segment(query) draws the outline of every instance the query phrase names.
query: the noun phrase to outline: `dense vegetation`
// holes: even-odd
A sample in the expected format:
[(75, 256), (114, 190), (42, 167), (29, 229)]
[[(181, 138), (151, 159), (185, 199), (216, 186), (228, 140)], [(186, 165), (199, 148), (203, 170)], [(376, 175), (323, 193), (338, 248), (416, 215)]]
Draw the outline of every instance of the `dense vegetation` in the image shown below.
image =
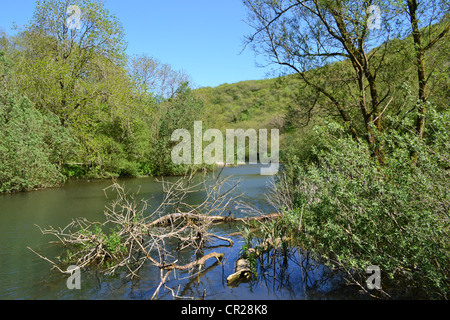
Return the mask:
[(450, 53), (448, 0), (378, 1), (384, 15), (380, 31), (367, 29), (369, 1), (301, 1), (243, 0), (249, 11), (248, 24), (256, 30), (247, 39), (247, 45), (280, 67), (281, 76), (272, 79), (225, 84), (216, 88), (190, 89), (188, 76), (146, 55), (129, 57), (125, 53), (123, 31), (119, 21), (98, 0), (70, 1), (81, 7), (85, 18), (80, 29), (70, 29), (64, 24), (68, 0), (38, 1), (33, 19), (13, 37), (2, 35), (0, 45), (0, 192), (12, 192), (57, 185), (71, 177), (98, 177), (181, 174), (186, 168), (174, 165), (170, 158), (172, 146), (171, 135), (176, 128), (192, 128), (194, 120), (204, 120), (206, 126), (223, 130), (227, 128), (278, 128), (282, 134), (281, 151), (285, 169), (279, 177), (275, 195), (284, 219), (271, 226), (279, 233), (289, 233), (294, 245), (300, 245), (329, 265), (345, 271), (351, 281), (365, 289), (366, 267), (377, 264), (382, 270), (383, 291), (373, 293), (379, 296), (416, 296), (449, 298), (449, 157)]
[(62, 167), (64, 156), (69, 154), (74, 143), (68, 128), (61, 127), (57, 117), (50, 113), (42, 113), (35, 109), (31, 101), (17, 92), (12, 85), (11, 61), (0, 51), (0, 71), (1, 87), (5, 89), (0, 92), (0, 192), (5, 192), (13, 190), (26, 190), (38, 187), (52, 186), (63, 181)]
[(101, 1), (70, 1), (81, 8), (83, 15), (80, 29), (70, 29), (64, 22), (69, 1), (37, 1), (35, 12), (31, 22), (12, 37), (5, 34), (0, 36), (0, 67), (2, 83), (0, 87), (0, 160), (0, 192), (22, 191), (58, 185), (69, 177), (102, 177), (177, 174), (184, 172), (183, 166), (176, 166), (170, 161), (171, 133), (178, 128), (191, 128), (202, 107), (202, 101), (194, 97), (189, 86), (188, 76), (172, 69), (158, 60), (145, 55), (128, 57), (124, 50), (123, 31), (119, 21), (109, 13)]
[[(367, 23), (369, 1), (259, 1), (245, 0), (249, 12), (248, 23), (256, 29), (248, 38), (248, 45), (271, 61), (295, 74), (282, 80), (291, 85), (281, 87), (286, 91), (277, 96), (262, 86), (252, 91), (279, 98), (294, 87), (298, 89), (277, 125), (287, 134), (284, 144), (285, 170), (279, 178), (274, 197), (284, 216), (283, 220), (263, 229), (300, 245), (328, 265), (345, 272), (351, 282), (370, 294), (380, 297), (407, 297), (447, 298), (450, 289), (449, 276), (449, 168), (450, 151), (449, 138), (449, 38), (448, 1), (393, 1), (378, 2), (384, 15), (380, 32), (368, 30)], [(370, 265), (381, 268), (383, 289), (370, 292), (365, 282), (368, 277), (366, 270)], [(222, 101), (221, 92), (231, 91), (229, 86), (223, 86), (219, 92), (209, 91), (213, 104)], [(271, 115), (278, 115), (280, 110), (274, 108)], [(269, 110), (273, 100), (267, 98)], [(246, 120), (242, 115), (232, 119)]]
[(449, 247), (448, 212), (450, 183), (448, 170), (450, 154), (449, 137), (449, 110), (441, 113), (431, 109), (427, 118), (428, 122), (424, 141), (417, 138), (412, 117), (403, 121), (398, 129), (379, 137), (385, 148), (384, 165), (380, 166), (370, 158), (371, 151), (367, 143), (358, 143), (339, 125), (333, 122), (314, 130), (314, 143), (304, 143), (299, 146), (308, 155), (302, 158), (290, 154), (286, 175), (278, 192), (287, 196), (293, 202), (285, 206), (284, 226), (295, 235), (295, 242), (304, 246), (330, 265), (348, 272), (354, 282), (365, 288), (367, 266), (375, 265), (381, 268), (385, 293), (393, 297), (409, 295), (445, 298), (450, 288), (448, 278)]

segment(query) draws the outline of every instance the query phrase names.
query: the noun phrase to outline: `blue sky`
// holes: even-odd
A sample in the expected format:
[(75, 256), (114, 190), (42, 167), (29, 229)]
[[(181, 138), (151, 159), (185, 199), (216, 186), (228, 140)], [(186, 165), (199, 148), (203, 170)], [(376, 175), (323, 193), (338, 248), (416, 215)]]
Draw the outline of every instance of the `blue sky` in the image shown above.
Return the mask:
[[(256, 59), (254, 53), (248, 48), (241, 54), (244, 36), (253, 30), (243, 22), (247, 14), (241, 0), (190, 0), (105, 0), (106, 7), (119, 18), (124, 28), (128, 45), (127, 53), (132, 54), (145, 53), (171, 65), (176, 70), (183, 70), (190, 74), (196, 86), (215, 86), (225, 83), (232, 83), (245, 80), (253, 80), (265, 78), (270, 69), (255, 67)], [(12, 27), (14, 22), (18, 25), (24, 25), (31, 19), (35, 5), (35, 0), (0, 0), (0, 28), (9, 34), (13, 34)]]

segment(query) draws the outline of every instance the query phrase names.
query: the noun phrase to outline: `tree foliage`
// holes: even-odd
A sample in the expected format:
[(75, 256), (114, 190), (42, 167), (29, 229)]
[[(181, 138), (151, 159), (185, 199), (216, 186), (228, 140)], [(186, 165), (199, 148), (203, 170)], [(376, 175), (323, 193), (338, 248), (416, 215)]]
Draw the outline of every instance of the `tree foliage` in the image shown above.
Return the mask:
[[(449, 50), (448, 32), (450, 28), (447, 1), (261, 1), (243, 0), (249, 12), (248, 22), (255, 30), (247, 39), (247, 44), (272, 63), (294, 72), (298, 80), (297, 104), (286, 108), (286, 128), (310, 125), (299, 134), (288, 136), (284, 155), (285, 167), (275, 193), (279, 208), (284, 211), (283, 233), (288, 229), (297, 244), (314, 253), (318, 259), (345, 272), (350, 282), (366, 291), (367, 267), (375, 265), (381, 267), (383, 290), (368, 293), (384, 297), (407, 297), (448, 298), (449, 286), (449, 222), (448, 217), (449, 199), (448, 89), (448, 59), (441, 53)], [(368, 29), (369, 7), (375, 4), (382, 10), (381, 31)]]
[[(303, 159), (293, 156), (287, 166), (287, 187), (278, 191), (289, 195), (293, 205), (285, 214), (285, 224), (297, 235), (296, 239), (325, 262), (346, 272), (353, 283), (358, 283), (365, 291), (366, 269), (374, 264), (382, 269), (383, 297), (407, 297), (448, 298), (449, 282), (449, 222), (448, 209), (450, 204), (449, 189), (449, 162), (450, 157), (449, 132), (449, 112), (439, 113), (430, 108), (427, 118), (428, 124), (423, 141), (417, 137), (414, 118), (410, 117), (403, 121), (399, 129), (377, 137), (385, 144), (385, 165), (379, 166), (371, 159), (369, 144), (357, 142), (347, 134), (342, 126), (332, 123), (316, 129), (316, 142), (309, 148), (310, 156)], [(412, 152), (419, 158), (416, 165), (411, 157)]]
[[(178, 125), (188, 128), (193, 125), (183, 120), (173, 123), (172, 117), (192, 120), (193, 114), (199, 114), (199, 105), (188, 89), (189, 77), (183, 72), (175, 71), (168, 65), (146, 55), (130, 57), (125, 54), (124, 34), (120, 21), (109, 12), (102, 1), (94, 0), (69, 1), (65, 0), (37, 1), (33, 19), (13, 37), (2, 35), (0, 46), (13, 62), (8, 70), (15, 82), (8, 82), (8, 90), (16, 92), (18, 97), (27, 97), (28, 104), (17, 98), (9, 104), (26, 113), (17, 124), (35, 121), (37, 131), (39, 121), (46, 121), (62, 132), (70, 131), (71, 135), (67, 142), (74, 140), (77, 146), (68, 157), (60, 157), (54, 170), (61, 176), (74, 177), (107, 177), (170, 174), (184, 169), (171, 165), (169, 142), (171, 131)], [(74, 13), (70, 8), (75, 5), (80, 9), (80, 25), (70, 25)], [(16, 130), (9, 124), (2, 124), (4, 133)], [(15, 142), (4, 140), (6, 147), (12, 149)], [(40, 150), (40, 144), (35, 142), (36, 150)], [(43, 183), (42, 186), (54, 185), (55, 183)], [(54, 123), (56, 118), (59, 122), (59, 126)], [(39, 120), (39, 115), (45, 118)]]
[(61, 127), (59, 120), (56, 116), (50, 113), (43, 114), (37, 110), (29, 99), (17, 93), (13, 88), (14, 79), (12, 73), (12, 62), (0, 51), (0, 161), (0, 192), (27, 191), (36, 188), (53, 186), (64, 182), (65, 178), (62, 174), (61, 169), (66, 157), (70, 156), (70, 151), (74, 144), (68, 129)]
[[(402, 21), (405, 17), (397, 1), (376, 1), (377, 8), (383, 13), (379, 32), (369, 27), (370, 9), (374, 1), (321, 1), (317, 0), (305, 1), (284, 0), (280, 1), (263, 1), (243, 0), (249, 14), (247, 21), (254, 28), (254, 32), (247, 37), (247, 42), (257, 53), (265, 56), (269, 63), (277, 64), (294, 72), (309, 86), (326, 98), (334, 113), (338, 114), (356, 140), (365, 139), (371, 146), (379, 161), (383, 161), (381, 146), (375, 137), (386, 125), (384, 120), (385, 112), (393, 99), (389, 86), (380, 86), (380, 72), (386, 70), (385, 57), (391, 49), (392, 38), (408, 29)], [(418, 5), (416, 1), (407, 1), (407, 16), (411, 21), (416, 54), (415, 62), (419, 76), (419, 99), (425, 103), (425, 51), (429, 49), (446, 35), (450, 26), (444, 14), (446, 1), (423, 1)], [(429, 40), (428, 45), (422, 46), (419, 39), (421, 34), (417, 21), (418, 7), (420, 7), (421, 17), (426, 19)], [(338, 74), (332, 71), (337, 61), (346, 61), (349, 66), (344, 73)], [(420, 112), (417, 119), (418, 133), (420, 137), (425, 106), (417, 105)], [(436, 36), (432, 24), (441, 18), (445, 27)], [(347, 97), (352, 97), (353, 101), (347, 102)], [(330, 72), (335, 77), (329, 78)], [(315, 71), (307, 73), (310, 69)]]

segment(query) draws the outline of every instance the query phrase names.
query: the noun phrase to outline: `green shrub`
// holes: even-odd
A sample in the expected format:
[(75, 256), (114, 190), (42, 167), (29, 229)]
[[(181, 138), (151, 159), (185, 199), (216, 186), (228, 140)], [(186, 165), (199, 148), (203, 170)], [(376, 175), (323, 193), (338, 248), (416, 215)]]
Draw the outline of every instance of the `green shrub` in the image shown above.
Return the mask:
[(32, 106), (31, 102), (25, 98), (17, 98), (12, 100), (10, 105), (0, 104), (0, 192), (24, 191), (36, 188), (55, 186), (63, 182), (65, 178), (62, 173), (62, 159), (67, 151), (66, 144), (70, 139), (67, 132), (59, 125), (59, 120), (50, 115), (44, 116)]
[(37, 188), (54, 186), (63, 182), (65, 178), (62, 172), (62, 166), (64, 159), (70, 152), (73, 142), (67, 129), (62, 127), (58, 118), (51, 114), (43, 114), (34, 108), (30, 100), (17, 94), (13, 87), (10, 70), (12, 63), (0, 52), (0, 78), (2, 82), (0, 88), (0, 192), (26, 191)]
[(294, 209), (286, 212), (284, 221), (296, 235), (296, 240), (330, 265), (346, 271), (355, 281), (365, 288), (366, 268), (375, 265), (381, 267), (383, 290), (393, 297), (411, 294), (432, 298), (447, 298), (449, 290), (449, 210), (450, 205), (449, 186), (449, 161), (450, 156), (449, 135), (450, 112), (438, 113), (431, 109), (427, 117), (427, 132), (424, 140), (418, 139), (413, 128), (413, 121), (407, 120), (396, 130), (383, 133), (378, 138), (382, 143), (385, 158), (383, 166), (372, 159), (367, 144), (355, 142), (340, 125), (332, 123), (315, 129), (317, 140), (310, 150), (312, 154), (302, 160), (298, 158), (285, 165), (290, 189), (282, 191), (293, 195)]

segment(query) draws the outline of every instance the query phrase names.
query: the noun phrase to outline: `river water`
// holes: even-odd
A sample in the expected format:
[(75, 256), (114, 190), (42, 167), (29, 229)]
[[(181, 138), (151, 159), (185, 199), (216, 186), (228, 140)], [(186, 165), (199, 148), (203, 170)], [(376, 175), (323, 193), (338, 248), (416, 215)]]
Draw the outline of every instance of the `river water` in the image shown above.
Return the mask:
[[(64, 227), (74, 219), (83, 217), (93, 221), (104, 221), (104, 207), (112, 200), (106, 198), (104, 190), (113, 183), (109, 180), (96, 180), (92, 181), (70, 181), (60, 188), (0, 196), (0, 299), (150, 299), (160, 281), (160, 271), (149, 264), (140, 270), (140, 279), (131, 279), (126, 277), (126, 273), (109, 276), (101, 276), (94, 271), (81, 270), (81, 290), (69, 290), (66, 283), (68, 276), (51, 269), (51, 264), (41, 259), (28, 249), (28, 247), (51, 259), (59, 255), (62, 249), (48, 243), (56, 239), (48, 235), (43, 235), (36, 225), (43, 227)], [(234, 272), (234, 267), (244, 240), (239, 236), (235, 236), (233, 247), (223, 247), (205, 250), (205, 255), (213, 251), (225, 253), (223, 264), (216, 264), (211, 260), (207, 262), (204, 273), (192, 277), (188, 272), (176, 272), (176, 280), (172, 274), (167, 286), (180, 290), (178, 295), (200, 297), (206, 291), (206, 299), (257, 299), (338, 299), (349, 298), (348, 288), (342, 286), (342, 279), (322, 265), (313, 262), (297, 249), (291, 249), (287, 257), (273, 252), (260, 260), (257, 279), (234, 287), (228, 287), (226, 278)], [(245, 200), (264, 213), (273, 213), (274, 208), (270, 206), (266, 198), (270, 185), (270, 177), (259, 175), (260, 166), (226, 167), (221, 174), (240, 181), (238, 191), (244, 193)], [(150, 204), (157, 205), (161, 202), (163, 195), (161, 183), (152, 178), (121, 179), (117, 181), (133, 193), (139, 191), (141, 198), (150, 199)], [(235, 224), (223, 224), (215, 227), (214, 233), (224, 236), (239, 230)], [(158, 299), (173, 299), (170, 291), (161, 290)], [(232, 215), (239, 217), (246, 215), (240, 211), (231, 207)], [(165, 180), (174, 180), (178, 178), (170, 177)]]

